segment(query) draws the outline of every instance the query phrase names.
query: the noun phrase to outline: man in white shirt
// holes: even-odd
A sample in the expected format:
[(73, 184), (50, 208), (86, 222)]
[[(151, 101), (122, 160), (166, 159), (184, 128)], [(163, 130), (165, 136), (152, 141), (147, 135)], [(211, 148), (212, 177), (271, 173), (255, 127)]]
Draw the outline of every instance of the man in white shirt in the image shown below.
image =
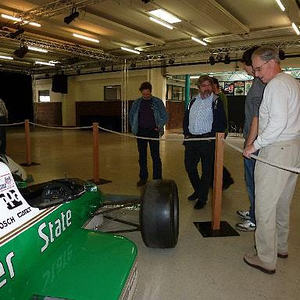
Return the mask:
[[(276, 163), (283, 166), (299, 168), (300, 164), (300, 86), (296, 79), (289, 75), (281, 72), (278, 50), (271, 47), (261, 47), (254, 52), (252, 56), (253, 69), (257, 77), (267, 84), (259, 112), (259, 131), (256, 140), (244, 150), (244, 156), (249, 158), (255, 151), (260, 150), (259, 157)], [(248, 254), (244, 256), (244, 261), (251, 266), (269, 274), (275, 274), (277, 257), (288, 258), (289, 209), (295, 188), (298, 174), (288, 171), (257, 161), (255, 171), (256, 227), (255, 237), (257, 253), (253, 255)]]

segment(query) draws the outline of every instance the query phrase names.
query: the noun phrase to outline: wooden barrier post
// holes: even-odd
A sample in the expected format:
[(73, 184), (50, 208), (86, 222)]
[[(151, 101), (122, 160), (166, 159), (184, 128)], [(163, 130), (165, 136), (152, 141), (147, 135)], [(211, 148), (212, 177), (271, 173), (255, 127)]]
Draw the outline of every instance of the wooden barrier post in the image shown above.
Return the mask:
[(224, 133), (217, 133), (216, 136), (215, 147), (215, 151), (214, 174), (213, 196), (212, 201), (212, 230), (220, 230), (221, 215), (222, 203), (222, 192), (223, 170), (224, 147), (223, 138), (224, 140)]
[(31, 149), (30, 132), (30, 126), (29, 121), (27, 118), (25, 121), (25, 131), (26, 147), (26, 165), (30, 166), (32, 164), (31, 153)]
[(93, 125), (93, 180), (95, 183), (99, 183), (99, 138), (98, 125), (100, 125), (96, 122), (94, 122)]

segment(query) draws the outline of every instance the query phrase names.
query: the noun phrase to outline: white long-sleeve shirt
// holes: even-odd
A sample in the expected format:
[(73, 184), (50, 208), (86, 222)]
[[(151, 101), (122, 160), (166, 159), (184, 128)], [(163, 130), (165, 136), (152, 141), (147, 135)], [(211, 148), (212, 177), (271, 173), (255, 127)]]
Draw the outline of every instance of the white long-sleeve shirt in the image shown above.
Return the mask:
[(279, 73), (268, 83), (265, 89), (263, 98), (259, 112), (259, 130), (257, 140), (253, 143), (256, 150), (279, 141), (283, 141), (300, 138), (300, 84), (296, 79), (289, 75), (284, 73)]

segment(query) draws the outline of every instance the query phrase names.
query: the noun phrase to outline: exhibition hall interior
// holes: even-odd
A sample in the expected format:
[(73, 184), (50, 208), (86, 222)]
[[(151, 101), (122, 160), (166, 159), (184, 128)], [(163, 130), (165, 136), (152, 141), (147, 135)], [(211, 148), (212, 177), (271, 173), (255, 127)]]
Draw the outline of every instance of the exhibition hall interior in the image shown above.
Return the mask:
[[(0, 130), (6, 130), (6, 160), (1, 158), (0, 162), (15, 162), (14, 166), (22, 168), (21, 178), (26, 172), (26, 192), (18, 197), (48, 197), (45, 191), (37, 196), (37, 191), (51, 185), (43, 183), (59, 179), (78, 178), (84, 182), (92, 181), (101, 193), (101, 207), (93, 208), (79, 226), (75, 219), (76, 212), (82, 218), (84, 209), (73, 209), (72, 219), (62, 211), (59, 219), (46, 219), (62, 209), (69, 209), (93, 198), (91, 185), (82, 182), (86, 195), (73, 186), (65, 188), (64, 183), (56, 182), (55, 202), (39, 207), (42, 220), (38, 221), (39, 212), (30, 220), (10, 223), (13, 217), (0, 213), (0, 299), (49, 299), (134, 299), (139, 300), (250, 299), (261, 300), (298, 299), (300, 291), (300, 234), (300, 184), (298, 180), (291, 204), (288, 259), (277, 258), (276, 273), (271, 276), (248, 266), (243, 260), (244, 254), (255, 249), (255, 231), (240, 231), (235, 225), (242, 221), (236, 211), (249, 209), (249, 199), (244, 177), (243, 149), (244, 145), (245, 100), (255, 77), (245, 71), (242, 58), (245, 51), (255, 46), (269, 46), (278, 49), (282, 71), (300, 81), (300, 0), (18, 0), (0, 1), (0, 98), (4, 101), (8, 114), (7, 122), (0, 125)], [(216, 162), (214, 184), (209, 190), (207, 205), (198, 210), (194, 208), (195, 202), (187, 199), (194, 192), (186, 170), (183, 125), (184, 114), (189, 104), (199, 93), (197, 81), (203, 74), (218, 79), (222, 91), (228, 99), (228, 122), (225, 142), (221, 138), (216, 158), (222, 160), (234, 181), (222, 190), (219, 168)], [(160, 142), (160, 154), (164, 187), (155, 190), (155, 184), (151, 184), (153, 166), (149, 148), (148, 163), (149, 178), (146, 185), (139, 186), (139, 157), (136, 135), (130, 123), (130, 112), (135, 100), (141, 97), (140, 86), (144, 81), (152, 84), (152, 95), (162, 100), (168, 116)], [(26, 268), (18, 264), (21, 249), (30, 245), (39, 247)], [(88, 247), (97, 240), (93, 234), (104, 235), (101, 253)], [(85, 242), (72, 244), (71, 240), (75, 238), (77, 227), (88, 234)], [(9, 248), (14, 239), (20, 239), (29, 230), (36, 231), (36, 236)], [(119, 255), (123, 241), (132, 245), (132, 253)], [(0, 176), (0, 205), (8, 205), (2, 190), (2, 170)], [(76, 265), (76, 251), (84, 253), (86, 263)], [(131, 256), (135, 256), (126, 272), (120, 270)], [(170, 232), (156, 243), (148, 240), (164, 234), (170, 228)], [(24, 292), (17, 288), (21, 280), (26, 280)], [(77, 279), (66, 280), (74, 272), (81, 273)], [(46, 229), (38, 224), (51, 224), (49, 237)], [(115, 242), (106, 243), (106, 236), (114, 236)], [(35, 291), (39, 276), (42, 287)], [(64, 193), (65, 199), (61, 203), (58, 193)], [(168, 234), (176, 236), (168, 245)], [(171, 207), (161, 204), (165, 197)], [(99, 273), (103, 263), (108, 269)], [(76, 190), (77, 196), (66, 198)], [(52, 233), (51, 227), (61, 223)], [(87, 291), (80, 289), (83, 281)], [(54, 253), (66, 253), (56, 258)], [(15, 197), (15, 207), (20, 199)], [(96, 294), (89, 294), (93, 288)], [(200, 163), (197, 169), (202, 172)], [(67, 232), (74, 229), (73, 235)], [(87, 276), (92, 276), (90, 283)]]

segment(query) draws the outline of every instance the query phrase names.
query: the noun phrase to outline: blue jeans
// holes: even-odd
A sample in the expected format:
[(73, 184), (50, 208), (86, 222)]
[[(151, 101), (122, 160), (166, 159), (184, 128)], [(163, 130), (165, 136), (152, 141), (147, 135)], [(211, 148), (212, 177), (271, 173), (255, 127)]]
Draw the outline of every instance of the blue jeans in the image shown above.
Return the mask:
[[(250, 218), (251, 222), (256, 223), (255, 216), (255, 189), (254, 176), (254, 172), (256, 160), (251, 158), (252, 159), (244, 158), (244, 176), (248, 193), (249, 201), (250, 199), (250, 206), (249, 210)], [(258, 151), (252, 154), (257, 155)]]

